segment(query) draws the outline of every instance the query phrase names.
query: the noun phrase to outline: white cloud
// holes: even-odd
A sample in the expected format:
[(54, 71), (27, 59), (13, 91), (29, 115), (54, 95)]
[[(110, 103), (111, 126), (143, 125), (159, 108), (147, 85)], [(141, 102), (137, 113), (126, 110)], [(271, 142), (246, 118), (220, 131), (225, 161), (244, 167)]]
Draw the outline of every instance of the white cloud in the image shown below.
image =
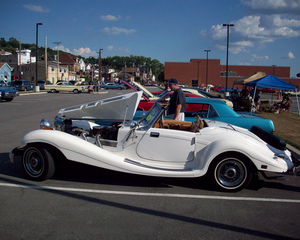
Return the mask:
[[(262, 46), (267, 43), (276, 41), (278, 39), (286, 38), (291, 38), (300, 36), (300, 31), (298, 27), (300, 27), (300, 20), (293, 18), (288, 18), (286, 15), (285, 19), (278, 15), (267, 15), (269, 16), (261, 15), (250, 15), (233, 22), (234, 26), (230, 28), (230, 51), (233, 53), (247, 52), (247, 49), (253, 47), (258, 46)], [(227, 28), (220, 25), (214, 25), (208, 30), (204, 30), (200, 32), (200, 36), (210, 38), (218, 49), (224, 50), (226, 46)]]
[(250, 39), (252, 38), (253, 39), (259, 38), (259, 36), (264, 35), (265, 29), (266, 28), (261, 27), (260, 24), (260, 17), (258, 16), (247, 16), (235, 22), (234, 27), (234, 31), (243, 37), (246, 37)]
[[(67, 52), (70, 53), (72, 52), (68, 49), (70, 48), (66, 48), (62, 45), (58, 45), (58, 49), (61, 51)], [(57, 44), (53, 49), (53, 50), (57, 50)]]
[(121, 19), (121, 16), (120, 15), (116, 16), (110, 15), (104, 15), (106, 16), (102, 15), (101, 18), (103, 21), (117, 21)]
[(293, 53), (291, 52), (288, 53), (288, 58), (291, 59), (295, 59), (295, 57)]
[(23, 7), (31, 11), (38, 12), (42, 13), (49, 12), (49, 9), (45, 8), (44, 8), (41, 6), (30, 4), (26, 4), (28, 5), (24, 5)]
[(86, 58), (90, 56), (97, 56), (97, 55), (96, 51), (91, 51), (91, 49), (87, 47), (85, 48), (82, 47), (78, 49), (73, 49), (73, 54), (83, 56), (81, 57), (86, 57)]
[(111, 51), (118, 52), (126, 53), (130, 53), (130, 50), (128, 48), (124, 48), (120, 47), (118, 48), (112, 45), (111, 45), (107, 47), (107, 50), (111, 52)]
[(109, 35), (116, 35), (125, 34), (127, 35), (135, 33), (138, 30), (132, 29), (127, 29), (115, 27), (109, 28), (110, 27), (106, 27), (101, 30), (101, 31)]
[(300, 20), (294, 19), (286, 19), (280, 18), (282, 17), (278, 15), (274, 17), (274, 25), (277, 27), (284, 27), (282, 26), (289, 27), (300, 27)]
[(300, 11), (300, 1), (298, 0), (242, 0), (243, 3), (251, 9), (255, 11), (258, 11), (262, 13), (296, 13)]
[(112, 51), (115, 50), (115, 47), (112, 45), (108, 46), (107, 49), (108, 51)]
[(251, 55), (254, 61), (255, 60), (265, 60), (263, 61), (269, 60), (269, 56), (259, 56), (255, 54), (251, 54)]

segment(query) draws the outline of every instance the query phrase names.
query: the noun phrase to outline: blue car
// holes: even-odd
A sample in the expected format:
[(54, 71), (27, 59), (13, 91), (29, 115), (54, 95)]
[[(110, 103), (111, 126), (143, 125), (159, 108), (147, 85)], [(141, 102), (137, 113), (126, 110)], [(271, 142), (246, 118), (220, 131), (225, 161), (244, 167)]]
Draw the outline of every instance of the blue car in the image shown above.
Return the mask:
[[(230, 93), (234, 91), (235, 89), (237, 92), (241, 92), (241, 90), (233, 88), (228, 87), (226, 92), (230, 92)], [(218, 91), (218, 92), (222, 93), (225, 92), (226, 88), (223, 88)]]
[(187, 110), (185, 114), (185, 121), (195, 121), (195, 116), (198, 115), (202, 118), (205, 119), (220, 121), (248, 129), (250, 130), (252, 126), (257, 126), (261, 128), (270, 133), (274, 132), (275, 128), (272, 120), (260, 117), (256, 114), (252, 113), (237, 113), (231, 108), (223, 101), (217, 99), (201, 98), (195, 98), (189, 97), (191, 98), (186, 98), (186, 102)]
[(100, 87), (106, 89), (116, 89), (120, 90), (125, 89), (125, 86), (123, 84), (107, 83), (105, 84), (101, 84)]
[(9, 102), (13, 100), (13, 98), (19, 96), (19, 91), (15, 88), (10, 86), (4, 82), (2, 81), (0, 81), (0, 99)]
[[(213, 120), (223, 122), (250, 130), (252, 126), (257, 126), (270, 133), (274, 132), (275, 128), (272, 120), (260, 117), (256, 114), (252, 113), (238, 113), (228, 106), (224, 101), (216, 99), (204, 98), (196, 98), (190, 97), (186, 99), (186, 104), (185, 121), (189, 121), (194, 122), (197, 115), (198, 115), (203, 119)], [(145, 116), (147, 112), (143, 111), (137, 111), (134, 116), (134, 120), (137, 120)]]

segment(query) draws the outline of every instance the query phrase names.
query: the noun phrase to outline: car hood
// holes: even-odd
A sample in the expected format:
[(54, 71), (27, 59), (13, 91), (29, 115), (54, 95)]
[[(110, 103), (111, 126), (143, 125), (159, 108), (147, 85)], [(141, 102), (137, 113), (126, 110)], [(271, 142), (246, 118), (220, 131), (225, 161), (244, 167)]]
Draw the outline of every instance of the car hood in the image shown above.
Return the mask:
[(0, 87), (1, 92), (2, 91), (13, 92), (18, 92), (18, 90), (14, 87)]
[(156, 98), (155, 97), (153, 94), (140, 84), (136, 82), (132, 82), (137, 86), (138, 86), (140, 90), (144, 91), (146, 94), (152, 98)]
[(132, 120), (137, 108), (137, 107), (142, 95), (142, 91), (138, 91), (140, 92), (135, 92), (127, 94), (109, 98), (96, 101), (84, 104), (74, 106), (61, 109), (58, 113), (66, 116), (66, 118), (77, 119), (90, 119), (113, 120), (121, 121), (128, 120)]

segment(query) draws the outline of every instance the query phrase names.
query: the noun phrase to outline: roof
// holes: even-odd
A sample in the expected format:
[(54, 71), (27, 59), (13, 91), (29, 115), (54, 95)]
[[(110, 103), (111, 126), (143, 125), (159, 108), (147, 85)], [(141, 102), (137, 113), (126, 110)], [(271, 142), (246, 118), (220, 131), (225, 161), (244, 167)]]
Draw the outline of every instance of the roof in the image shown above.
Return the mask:
[(76, 60), (77, 58), (79, 58), (74, 55), (67, 53), (59, 53), (59, 60), (62, 64), (65, 63), (74, 63), (72, 64), (79, 63)]
[(263, 72), (257, 72), (257, 73), (243, 77), (243, 78), (235, 80), (234, 83), (234, 84), (238, 84), (243, 85), (247, 83), (261, 78), (267, 75)]
[(11, 72), (13, 69), (13, 68), (9, 66), (9, 64), (5, 62), (0, 62), (0, 70), (4, 65), (8, 65), (7, 66), (10, 70)]

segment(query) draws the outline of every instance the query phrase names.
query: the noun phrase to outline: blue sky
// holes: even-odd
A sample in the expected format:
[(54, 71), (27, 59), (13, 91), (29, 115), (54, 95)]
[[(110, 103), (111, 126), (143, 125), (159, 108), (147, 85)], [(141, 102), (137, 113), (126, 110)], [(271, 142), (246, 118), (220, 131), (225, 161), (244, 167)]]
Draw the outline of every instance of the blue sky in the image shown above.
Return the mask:
[(56, 45), (52, 42), (61, 42), (60, 49), (86, 57), (92, 56), (97, 57), (99, 49), (103, 49), (102, 56), (126, 56), (133, 55), (149, 57), (164, 62), (189, 62), (191, 58), (206, 58), (205, 48), (211, 50), (208, 58), (221, 59), (221, 64), (226, 64), (226, 53), (227, 29), (221, 25), (227, 23), (235, 24), (230, 29), (230, 44), (229, 65), (238, 65), (291, 66), (291, 77), (295, 77), (300, 71), (300, 0), (158, 0), (87, 0), (83, 1), (75, 0), (15, 0), (13, 1), (2, 1), (1, 8), (0, 37), (4, 37), (7, 41), (11, 36), (24, 43), (35, 43), (36, 23), (40, 22), (44, 25), (39, 27), (39, 46), (45, 46), (45, 36), (47, 36), (47, 46), (54, 49)]

